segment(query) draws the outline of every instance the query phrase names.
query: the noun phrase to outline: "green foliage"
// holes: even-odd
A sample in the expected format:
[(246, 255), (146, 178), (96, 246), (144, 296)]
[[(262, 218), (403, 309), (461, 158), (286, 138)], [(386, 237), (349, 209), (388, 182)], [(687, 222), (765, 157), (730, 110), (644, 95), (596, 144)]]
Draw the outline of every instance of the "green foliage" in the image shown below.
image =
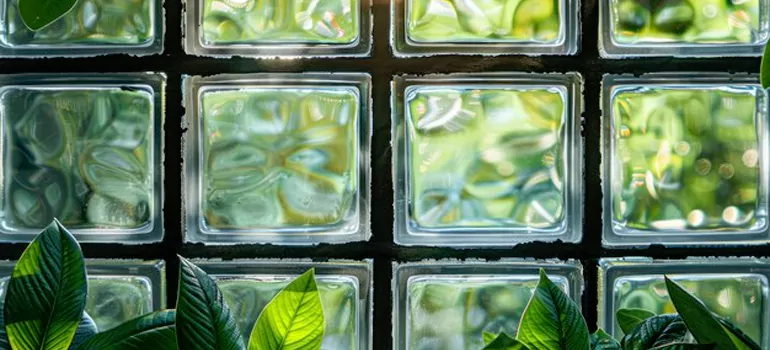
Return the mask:
[(623, 349), (632, 350), (645, 350), (673, 343), (683, 342), (687, 334), (688, 330), (685, 324), (679, 315), (672, 314), (666, 315), (659, 315), (648, 318), (639, 324), (624, 336), (621, 343)]
[(176, 311), (170, 310), (168, 311), (161, 311), (148, 314), (126, 322), (118, 327), (106, 332), (98, 334), (94, 336), (77, 348), (77, 350), (132, 350), (155, 349), (177, 349), (175, 326), (176, 316)]
[[(505, 333), (500, 333), (488, 342), (485, 341), (486, 344), (483, 350), (529, 350), (529, 348), (523, 343), (509, 336)], [(484, 333), (485, 338), (488, 338), (487, 333)]]
[(69, 348), (83, 316), (86, 301), (87, 285), (84, 261), (80, 247), (72, 235), (55, 220), (33, 240), (24, 252), (14, 268), (5, 300), (4, 313), (5, 327), (10, 345), (15, 350), (65, 350)]
[(539, 283), (522, 317), (518, 332), (517, 339), (527, 345), (532, 350), (587, 350), (590, 346), (589, 334), (587, 326), (577, 305), (557, 286), (548, 278), (544, 270), (541, 270)]
[(643, 309), (621, 309), (617, 311), (616, 316), (617, 321), (624, 334), (628, 334), (630, 332), (636, 327), (647, 319), (651, 317), (655, 316), (655, 314), (647, 310)]
[(249, 348), (251, 350), (293, 350), (320, 349), (325, 329), (325, 323), (322, 305), (315, 278), (314, 269), (310, 269), (293, 281), (278, 294), (265, 308), (258, 319), (252, 332)]
[(177, 336), (178, 344), (181, 349), (199, 350), (239, 350), (245, 348), (240, 331), (215, 281), (199, 268), (185, 259), (180, 257), (180, 279), (177, 303)]
[(595, 333), (591, 334), (590, 338), (591, 344), (591, 349), (598, 350), (620, 350), (621, 346), (619, 342), (614, 338), (610, 335), (606, 333), (603, 329), (598, 329)]
[(761, 62), (760, 71), (760, 75), (761, 85), (766, 89), (770, 88), (770, 44), (765, 46), (765, 47)]
[(19, 12), (24, 23), (28, 28), (34, 31), (42, 29), (63, 16), (73, 9), (78, 0), (18, 0)]

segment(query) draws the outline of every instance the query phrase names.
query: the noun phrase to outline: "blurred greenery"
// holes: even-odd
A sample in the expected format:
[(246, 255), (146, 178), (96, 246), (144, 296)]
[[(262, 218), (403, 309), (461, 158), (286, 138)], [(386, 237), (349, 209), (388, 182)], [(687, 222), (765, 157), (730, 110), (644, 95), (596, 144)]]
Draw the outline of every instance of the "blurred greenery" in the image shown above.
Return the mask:
[(496, 42), (503, 41), (551, 43), (557, 41), (563, 31), (561, 23), (561, 0), (407, 0), (407, 37), (416, 42)]

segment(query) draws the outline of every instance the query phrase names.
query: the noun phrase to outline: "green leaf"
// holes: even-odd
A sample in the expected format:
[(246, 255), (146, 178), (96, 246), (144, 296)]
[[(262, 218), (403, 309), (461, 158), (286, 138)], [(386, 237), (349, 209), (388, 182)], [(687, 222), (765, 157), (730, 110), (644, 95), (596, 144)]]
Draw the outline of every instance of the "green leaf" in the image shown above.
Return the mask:
[(588, 328), (576, 304), (557, 286), (547, 277), (545, 270), (540, 269), (540, 281), (522, 317), (519, 327), (517, 339), (527, 344), (530, 349), (537, 350), (588, 350), (590, 345)]
[(180, 279), (178, 296), (176, 330), (179, 349), (192, 350), (241, 350), (245, 348), (241, 333), (215, 281), (202, 270), (184, 258), (180, 257)]
[(484, 344), (488, 344), (497, 338), (498, 337), (494, 334), (490, 332), (483, 332), (482, 335)]
[(173, 310), (168, 310), (147, 314), (126, 322), (119, 326), (109, 331), (96, 335), (76, 349), (78, 350), (133, 350), (156, 349), (177, 349), (175, 326), (176, 312)]
[(708, 308), (699, 300), (675, 282), (671, 280), (666, 276), (665, 280), (669, 295), (677, 311), (681, 316), (693, 336), (699, 344), (714, 344), (720, 349), (730, 350), (741, 349), (750, 349), (745, 344), (722, 325)]
[(503, 332), (498, 335), (482, 349), (484, 350), (530, 350), (525, 344), (520, 342), (517, 340), (512, 338)]
[(34, 31), (42, 29), (63, 16), (73, 9), (77, 0), (19, 0), (18, 3), (19, 12), (23, 22), (28, 28)]
[(621, 346), (619, 342), (615, 338), (608, 334), (602, 329), (598, 329), (595, 333), (590, 336), (591, 344), (591, 349), (598, 350), (621, 350)]
[(751, 350), (761, 350), (761, 348), (758, 344), (739, 328), (734, 324), (728, 320), (722, 317), (716, 316), (718, 321), (730, 332)]
[(770, 88), (770, 42), (765, 47), (761, 62), (760, 71), (760, 78), (761, 84), (764, 89)]
[[(93, 319), (85, 312), (84, 312), (83, 316), (73, 338), (73, 340), (68, 349), (75, 349), (79, 345), (92, 337), (98, 333), (98, 329)], [(0, 350), (12, 350), (10, 344), (8, 343), (7, 336), (5, 332), (5, 325), (3, 319), (3, 302), (0, 300)]]
[(263, 310), (259, 317), (251, 334), (249, 350), (307, 350), (320, 349), (325, 330), (325, 323), (323, 310), (319, 293), (316, 285), (314, 269), (310, 269), (293, 281), (278, 294)]
[(686, 343), (672, 343), (653, 348), (650, 350), (706, 350), (715, 349), (714, 345), (710, 345)]
[(15, 266), (6, 294), (4, 316), (9, 341), (14, 350), (64, 350), (68, 348), (80, 323), (86, 303), (87, 285), (86, 273), (82, 253), (80, 247), (72, 235), (55, 220), (30, 243)]
[(631, 309), (621, 309), (617, 311), (616, 316), (618, 323), (624, 334), (628, 333), (645, 320), (656, 315), (654, 313), (644, 309)]
[(687, 335), (688, 329), (680, 316), (675, 314), (667, 314), (650, 317), (629, 332), (623, 338), (621, 342), (623, 350), (646, 350), (654, 347), (676, 342), (682, 342)]

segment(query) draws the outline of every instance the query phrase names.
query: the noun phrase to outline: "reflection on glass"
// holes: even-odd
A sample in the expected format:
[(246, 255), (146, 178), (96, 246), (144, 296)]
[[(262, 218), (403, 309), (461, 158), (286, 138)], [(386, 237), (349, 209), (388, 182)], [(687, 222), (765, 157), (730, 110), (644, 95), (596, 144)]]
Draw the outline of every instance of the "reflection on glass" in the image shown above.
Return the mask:
[(39, 31), (31, 31), (22, 21), (18, 7), (18, 0), (5, 0), (6, 8), (5, 17), (0, 22), (6, 26), (0, 30), (0, 43), (9, 47), (22, 46), (99, 46), (138, 45), (147, 44), (155, 38), (154, 9), (156, 0), (81, 0), (77, 2), (74, 8), (64, 16)]
[[(318, 288), (322, 301), (326, 324), (324, 337), (321, 349), (328, 350), (359, 349), (358, 338), (358, 296), (357, 283), (353, 278), (338, 276), (317, 276)], [(258, 277), (240, 276), (217, 276), (217, 283), (243, 334), (244, 339), (247, 343), (252, 330), (262, 310), (290, 281), (294, 277), (276, 276), (262, 276)]]
[[(736, 325), (754, 340), (761, 344), (763, 334), (768, 331), (765, 323), (766, 317), (765, 313), (767, 308), (765, 296), (768, 286), (768, 282), (762, 275), (748, 274), (715, 275), (671, 275), (673, 279), (704, 302), (707, 307), (716, 314), (726, 318)], [(623, 277), (616, 280), (613, 287), (613, 297), (616, 310), (622, 308), (639, 308), (648, 310), (657, 314), (677, 313), (668, 295), (663, 276), (659, 275), (642, 275), (630, 277)], [(617, 324), (615, 337), (621, 338), (622, 334)]]
[(330, 227), (342, 224), (354, 208), (357, 191), (358, 140), (357, 136), (358, 96), (352, 89), (250, 89), (204, 92), (202, 99), (203, 194), (202, 209), (206, 226), (218, 229), (264, 229), (277, 228)]
[(530, 228), (547, 229), (557, 227), (564, 219), (565, 196), (563, 191), (564, 171), (563, 166), (565, 97), (558, 89), (494, 89), (419, 87), (415, 89), (407, 89), (406, 97), (410, 192), (411, 196), (410, 217), (419, 226), (425, 228)]
[(350, 44), (357, 40), (360, 32), (359, 7), (359, 0), (202, 0), (202, 41), (204, 45), (243, 44), (261, 44), (270, 43), (279, 45), (289, 43), (326, 44)]
[(561, 21), (561, 0), (406, 0), (407, 12), (407, 37), (417, 42), (518, 42), (553, 43), (558, 41), (563, 31)]
[(751, 228), (757, 221), (760, 151), (758, 147), (756, 122), (758, 113), (757, 102), (758, 87), (715, 88), (662, 88), (631, 88), (620, 91), (613, 97), (612, 110), (614, 152), (613, 169), (613, 218), (616, 224), (632, 229), (669, 231), (716, 230), (740, 230)]
[(614, 24), (614, 40), (620, 44), (661, 43), (710, 44), (750, 44), (761, 40), (758, 32), (761, 26), (760, 21), (765, 21), (768, 15), (761, 16), (761, 9), (768, 5), (761, 0), (676, 0), (660, 1), (638, 0), (611, 0), (611, 14)]
[(151, 219), (152, 173), (153, 102), (150, 93), (129, 88), (104, 88), (82, 89), (52, 88), (39, 89), (10, 87), (0, 92), (0, 108), (4, 129), (4, 209), (6, 225), (22, 229), (39, 229), (45, 227), (56, 217), (69, 229), (88, 228), (111, 228), (134, 229), (148, 225)]
[[(407, 289), (407, 326), (408, 350), (442, 350), (481, 349), (484, 345), (482, 334), (486, 332), (496, 333), (505, 332), (510, 335), (516, 334), (521, 316), (538, 282), (538, 275), (513, 275), (509, 276), (416, 276), (409, 279)], [(551, 280), (566, 292), (569, 288), (567, 280), (559, 276), (552, 276)]]
[[(151, 284), (145, 277), (115, 276), (88, 276), (88, 296), (86, 302), (86, 312), (91, 316), (100, 332), (104, 332), (132, 319), (153, 311)], [(6, 285), (9, 277), (0, 278), (0, 302), (4, 301)]]

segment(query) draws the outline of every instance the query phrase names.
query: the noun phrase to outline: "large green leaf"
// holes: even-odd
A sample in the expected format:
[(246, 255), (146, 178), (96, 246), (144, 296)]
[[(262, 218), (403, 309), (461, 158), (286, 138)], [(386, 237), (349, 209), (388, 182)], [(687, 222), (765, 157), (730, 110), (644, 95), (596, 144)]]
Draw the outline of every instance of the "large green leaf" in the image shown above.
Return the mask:
[(87, 285), (86, 273), (82, 253), (80, 247), (72, 235), (55, 220), (30, 243), (15, 266), (6, 294), (4, 316), (9, 341), (14, 350), (64, 350), (68, 348), (80, 323), (86, 303)]
[(497, 338), (497, 337), (494, 333), (488, 332), (483, 332), (482, 335), (482, 337), (484, 344), (488, 344)]
[(71, 343), (69, 349), (75, 349), (81, 344), (98, 334), (98, 329), (96, 324), (94, 320), (93, 320), (85, 311)]
[(595, 333), (591, 334), (590, 338), (591, 342), (591, 349), (596, 350), (621, 350), (621, 346), (619, 342), (615, 338), (608, 334), (602, 329), (598, 329)]
[(215, 281), (199, 268), (187, 260), (180, 257), (180, 277), (177, 307), (177, 315), (176, 330), (179, 349), (192, 350), (241, 350), (245, 348), (240, 331)]
[(721, 325), (731, 332), (733, 336), (737, 338), (752, 350), (762, 350), (758, 344), (739, 328), (734, 324), (728, 320), (722, 317), (716, 316)]
[(39, 30), (45, 27), (61, 17), (71, 10), (75, 5), (77, 0), (18, 0), (19, 12), (24, 23), (27, 27), (34, 31)]
[(675, 282), (666, 277), (665, 280), (669, 295), (677, 311), (681, 316), (693, 336), (699, 344), (714, 344), (719, 349), (729, 350), (744, 349), (750, 349), (740, 339), (722, 325), (708, 308), (699, 300)]
[(520, 342), (517, 340), (512, 338), (505, 333), (501, 333), (498, 335), (483, 348), (483, 350), (530, 350), (525, 344)]
[(655, 347), (677, 342), (682, 342), (688, 333), (688, 329), (680, 316), (675, 314), (666, 314), (664, 315), (659, 315), (648, 318), (633, 329), (624, 336), (621, 343), (624, 350), (646, 350)]
[(770, 42), (765, 47), (761, 62), (760, 70), (760, 74), (761, 84), (765, 89), (770, 88)]
[(647, 319), (656, 315), (654, 313), (644, 309), (636, 309), (632, 308), (630, 309), (621, 309), (617, 311), (616, 316), (618, 323), (624, 334), (628, 333), (639, 325)]
[(175, 327), (176, 312), (173, 309), (168, 311), (161, 311), (145, 315), (126, 322), (119, 326), (109, 331), (96, 335), (76, 349), (78, 350), (142, 350), (146, 349), (169, 350), (177, 350), (177, 345)]
[(257, 321), (251, 334), (249, 345), (250, 350), (315, 350), (320, 349), (325, 329), (325, 323), (323, 310), (319, 293), (316, 285), (314, 269), (310, 269), (293, 281), (286, 287), (264, 308)]
[(589, 334), (587, 326), (576, 304), (557, 286), (546, 276), (545, 271), (541, 269), (539, 283), (521, 319), (518, 332), (518, 339), (526, 344), (531, 350), (587, 350), (590, 346)]
[(688, 343), (672, 343), (649, 349), (652, 350), (706, 350), (715, 349), (714, 345), (708, 345)]

